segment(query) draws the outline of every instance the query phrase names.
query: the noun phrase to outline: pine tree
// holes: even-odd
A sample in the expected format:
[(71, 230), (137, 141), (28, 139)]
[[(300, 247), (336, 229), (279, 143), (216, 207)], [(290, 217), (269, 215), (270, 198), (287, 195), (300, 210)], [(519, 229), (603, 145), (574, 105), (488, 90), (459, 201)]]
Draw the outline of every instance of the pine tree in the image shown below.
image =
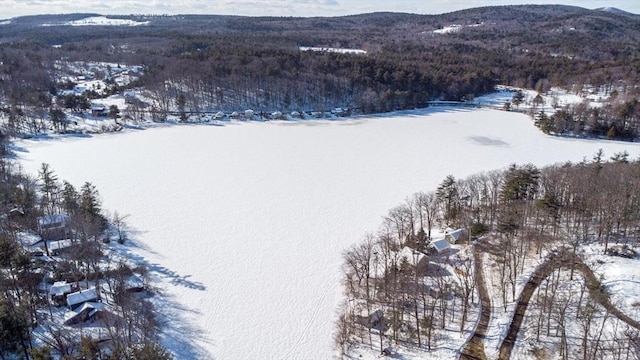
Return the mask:
[(553, 128), (553, 124), (551, 120), (547, 114), (543, 111), (542, 110), (536, 115), (535, 120), (535, 124), (543, 133), (548, 134), (550, 133)]
[(39, 176), (41, 183), (40, 189), (42, 193), (41, 205), (44, 213), (48, 215), (56, 214), (59, 190), (58, 179), (54, 172), (47, 163), (42, 163), (41, 168), (39, 171)]
[(454, 221), (457, 217), (459, 209), (458, 198), (458, 191), (456, 181), (452, 175), (448, 175), (438, 187), (436, 193), (437, 200), (441, 203), (444, 208), (443, 214), (445, 221), (450, 222)]
[(524, 100), (524, 95), (522, 91), (521, 90), (517, 90), (515, 94), (513, 95), (512, 102), (516, 107), (520, 107), (519, 106)]

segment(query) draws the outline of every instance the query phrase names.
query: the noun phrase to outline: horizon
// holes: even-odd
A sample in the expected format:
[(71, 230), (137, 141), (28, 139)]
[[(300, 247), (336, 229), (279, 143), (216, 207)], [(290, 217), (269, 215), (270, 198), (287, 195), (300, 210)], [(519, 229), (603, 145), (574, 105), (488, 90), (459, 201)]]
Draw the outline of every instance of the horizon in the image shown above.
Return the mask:
[(331, 17), (381, 12), (389, 12), (434, 15), (448, 13), (467, 9), (491, 6), (522, 5), (559, 5), (574, 6), (587, 9), (594, 9), (612, 7), (634, 14), (640, 14), (640, 2), (628, 0), (566, 0), (562, 1), (548, 0), (434, 0), (427, 2), (416, 0), (327, 0), (225, 0), (212, 3), (202, 0), (187, 0), (179, 2), (173, 2), (153, 0), (114, 1), (101, 3), (83, 0), (70, 1), (66, 0), (52, 0), (25, 2), (21, 0), (0, 0), (0, 4), (4, 13), (0, 20), (8, 20), (15, 17), (38, 15), (54, 15), (88, 13), (110, 16), (143, 14), (148, 15), (234, 15), (238, 16)]

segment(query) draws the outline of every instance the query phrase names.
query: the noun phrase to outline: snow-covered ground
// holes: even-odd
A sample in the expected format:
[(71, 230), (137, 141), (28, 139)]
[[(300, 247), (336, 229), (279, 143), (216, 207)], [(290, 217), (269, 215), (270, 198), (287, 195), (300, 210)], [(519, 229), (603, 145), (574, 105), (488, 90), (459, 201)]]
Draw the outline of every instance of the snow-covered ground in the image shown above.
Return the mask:
[(252, 359), (331, 359), (334, 312), (341, 297), (340, 273), (342, 251), (378, 227), (382, 216), (416, 191), (432, 191), (449, 173), (459, 178), (482, 171), (505, 167), (511, 163), (532, 163), (539, 166), (559, 162), (588, 160), (601, 147), (607, 156), (626, 150), (634, 160), (640, 153), (640, 144), (544, 136), (526, 115), (505, 111), (434, 108), (424, 110), (342, 120), (247, 122), (228, 122), (223, 125), (177, 125), (145, 130), (128, 130), (123, 133), (17, 142), (22, 166), (35, 175), (42, 162), (48, 162), (60, 177), (80, 186), (88, 180), (98, 187), (106, 208), (130, 216), (130, 223), (136, 230), (130, 256), (148, 264), (158, 287), (165, 291), (155, 299), (166, 320), (164, 342), (179, 358)]
[(327, 52), (333, 52), (345, 54), (366, 54), (366, 51), (361, 49), (336, 48), (326, 47), (312, 47), (300, 46), (299, 49), (300, 51), (304, 51)]
[(104, 16), (94, 16), (77, 20), (56, 24), (44, 24), (41, 26), (57, 26), (61, 25), (74, 26), (136, 26), (145, 25), (149, 24), (149, 21), (141, 22), (136, 21), (127, 19), (120, 19), (108, 18)]
[(440, 34), (446, 34), (457, 33), (461, 31), (462, 27), (461, 25), (453, 24), (440, 29), (433, 30), (433, 33)]

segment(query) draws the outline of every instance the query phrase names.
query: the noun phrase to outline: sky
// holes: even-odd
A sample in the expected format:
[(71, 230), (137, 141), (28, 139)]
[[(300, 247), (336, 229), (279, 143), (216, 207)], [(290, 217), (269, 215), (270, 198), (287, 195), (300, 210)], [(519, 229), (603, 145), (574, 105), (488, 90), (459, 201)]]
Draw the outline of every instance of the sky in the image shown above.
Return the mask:
[(24, 15), (53, 14), (88, 12), (107, 15), (148, 14), (210, 14), (260, 16), (338, 16), (383, 11), (404, 12), (422, 14), (438, 14), (476, 7), (499, 5), (534, 4), (558, 4), (578, 6), (590, 9), (605, 7), (614, 7), (640, 15), (640, 1), (636, 0), (467, 0), (181, 0), (177, 1), (173, 0), (0, 0), (0, 20)]

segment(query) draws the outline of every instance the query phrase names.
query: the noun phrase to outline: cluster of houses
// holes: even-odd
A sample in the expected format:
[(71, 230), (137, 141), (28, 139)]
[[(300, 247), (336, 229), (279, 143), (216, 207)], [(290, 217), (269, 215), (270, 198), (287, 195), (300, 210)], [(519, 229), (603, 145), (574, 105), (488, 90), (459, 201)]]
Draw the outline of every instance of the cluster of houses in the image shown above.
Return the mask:
[(408, 246), (404, 246), (399, 252), (398, 257), (401, 261), (404, 259), (416, 267), (419, 272), (421, 272), (426, 269), (429, 261), (429, 256), (446, 256), (453, 253), (452, 245), (464, 243), (467, 239), (467, 232), (463, 229), (454, 229), (448, 228), (444, 231), (443, 236), (432, 239), (427, 246), (427, 251), (425, 252), (419, 251)]
[[(109, 307), (102, 300), (105, 293), (108, 301), (118, 294), (111, 294), (101, 285), (89, 286), (88, 282), (73, 281), (67, 278), (53, 283), (47, 286), (48, 299), (53, 306), (65, 309), (62, 322), (66, 325), (74, 325), (93, 321), (109, 313)], [(59, 260), (57, 256), (62, 255), (63, 251), (73, 245), (70, 239), (71, 232), (69, 224), (70, 220), (68, 215), (61, 213), (42, 216), (37, 218), (37, 235), (31, 240), (23, 243), (33, 256), (47, 262), (55, 268)], [(145, 285), (140, 277), (134, 274), (126, 279), (122, 291), (129, 293), (142, 293), (145, 289)], [(46, 241), (51, 256), (44, 257), (41, 244)]]
[(275, 111), (270, 113), (266, 112), (256, 112), (250, 109), (240, 112), (234, 111), (230, 114), (220, 111), (213, 115), (214, 120), (234, 119), (235, 120), (252, 120), (256, 118), (271, 120), (307, 119), (319, 119), (331, 116), (346, 116), (350, 115), (350, 111), (348, 109), (336, 108), (326, 112), (322, 111), (293, 111), (289, 113), (279, 111)]
[(429, 243), (428, 248), (430, 254), (444, 254), (451, 250), (451, 245), (459, 244), (465, 241), (467, 233), (464, 229), (455, 229), (447, 228), (444, 232), (443, 236), (434, 239)]
[[(468, 232), (463, 229), (455, 229), (447, 228), (440, 237), (435, 238), (429, 242), (426, 252), (419, 251), (408, 246), (404, 246), (397, 252), (397, 266), (401, 266), (402, 262), (407, 262), (416, 268), (417, 273), (425, 275), (428, 274), (427, 269), (431, 260), (438, 259), (451, 255), (456, 251), (455, 245), (465, 243), (468, 239)], [(369, 314), (357, 315), (355, 321), (359, 324), (369, 328), (384, 331), (388, 328), (388, 323), (385, 321), (383, 311), (378, 309)], [(437, 298), (450, 296), (452, 290), (448, 288), (441, 289), (432, 284), (428, 287), (430, 296)]]

